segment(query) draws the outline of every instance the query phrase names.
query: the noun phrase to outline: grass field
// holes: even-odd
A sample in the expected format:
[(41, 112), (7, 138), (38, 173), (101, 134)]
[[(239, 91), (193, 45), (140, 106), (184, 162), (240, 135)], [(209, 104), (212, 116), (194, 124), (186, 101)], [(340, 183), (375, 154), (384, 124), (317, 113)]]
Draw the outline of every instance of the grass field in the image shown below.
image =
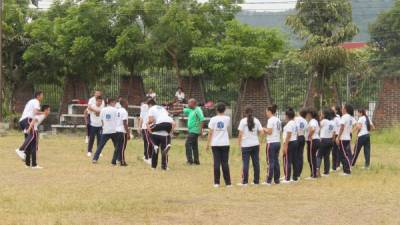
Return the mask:
[[(85, 145), (82, 137), (65, 135), (49, 136), (41, 140), (38, 161), (44, 170), (26, 169), (21, 161), (17, 159), (14, 150), (21, 142), (21, 134), (13, 132), (0, 139), (0, 224), (161, 224), (308, 224), (400, 224), (400, 137), (400, 129), (394, 129), (372, 135), (372, 166), (370, 170), (362, 170), (363, 154), (360, 155), (358, 166), (350, 177), (344, 177), (337, 174), (314, 181), (303, 180), (296, 184), (253, 187), (255, 186), (213, 189), (211, 154), (204, 151), (204, 141), (201, 142), (201, 166), (191, 167), (185, 165), (184, 140), (174, 140), (170, 156), (170, 170), (166, 172), (159, 170), (153, 171), (141, 161), (142, 153), (142, 143), (138, 140), (130, 141), (127, 151), (128, 168), (110, 167), (111, 148), (108, 146), (98, 164), (93, 166), (85, 154)], [(230, 163), (231, 173), (234, 184), (240, 182), (241, 158), (239, 150), (236, 145), (236, 140), (231, 140), (232, 147)], [(265, 154), (262, 150), (262, 177), (265, 177), (266, 169)], [(303, 177), (310, 175), (306, 163), (306, 168)]]

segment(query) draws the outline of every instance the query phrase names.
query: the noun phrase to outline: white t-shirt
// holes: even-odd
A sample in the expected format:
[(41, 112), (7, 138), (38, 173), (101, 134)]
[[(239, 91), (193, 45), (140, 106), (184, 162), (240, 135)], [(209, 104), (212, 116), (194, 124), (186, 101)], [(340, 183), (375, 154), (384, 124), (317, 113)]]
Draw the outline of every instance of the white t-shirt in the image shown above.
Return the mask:
[(290, 141), (296, 141), (297, 139), (297, 133), (298, 127), (295, 121), (294, 120), (290, 120), (285, 126), (283, 129), (283, 139), (285, 142), (288, 132), (292, 132), (291, 133)]
[(304, 136), (306, 131), (307, 123), (307, 122), (303, 117), (299, 116), (297, 117), (295, 117), (295, 121), (297, 125), (298, 129), (297, 132), (298, 130), (298, 136)]
[(185, 98), (185, 93), (184, 92), (180, 92), (180, 94), (178, 90), (175, 95), (176, 98), (180, 101), (184, 100)]
[(153, 117), (155, 121), (155, 124), (166, 123), (172, 123), (173, 121), (173, 119), (169, 116), (168, 112), (164, 107), (157, 105), (155, 105), (150, 108), (148, 112), (148, 117)]
[(336, 135), (338, 135), (340, 130), (340, 125), (341, 117), (338, 115), (336, 115), (335, 119), (334, 117), (335, 131)]
[[(88, 102), (88, 106), (92, 107), (96, 106), (96, 96), (95, 98), (94, 96), (90, 98)], [(105, 107), (105, 103), (103, 99), (102, 102), (101, 106), (102, 108)]]
[(117, 123), (117, 110), (115, 107), (107, 106), (101, 110), (100, 116), (103, 123), (103, 134), (109, 134), (116, 133)]
[(121, 108), (123, 107), (117, 109), (117, 123), (116, 132), (119, 132), (126, 133), (126, 132), (123, 121), (126, 120), (128, 120), (128, 113), (125, 108)]
[(230, 123), (230, 117), (223, 115), (224, 116), (218, 115), (216, 116), (211, 118), (209, 125), (208, 124), (209, 129), (213, 130), (211, 144), (211, 146), (229, 146), (229, 138), (228, 127)]
[(35, 121), (34, 128), (35, 131), (39, 131), (38, 130), (39, 125), (43, 122), (46, 117), (44, 114), (40, 114), (42, 115), (36, 115), (34, 118)]
[(277, 117), (273, 116), (272, 117), (268, 119), (267, 126), (267, 128), (272, 128), (272, 133), (271, 135), (267, 135), (267, 142), (270, 143), (276, 143), (276, 142), (280, 143), (280, 138), (281, 126), (281, 122)]
[(39, 111), (40, 111), (40, 101), (35, 98), (36, 99), (31, 99), (25, 106), (24, 110), (20, 119), (20, 121), (21, 121), (27, 118), (32, 118), (32, 120), (35, 116), (35, 112), (34, 114), (35, 109)]
[(308, 132), (310, 132), (311, 128), (314, 128), (314, 132), (312, 138), (312, 140), (319, 139), (319, 132), (320, 128), (317, 120), (315, 119), (311, 119), (308, 124)]
[(121, 105), (120, 102), (117, 102), (115, 106), (115, 108), (119, 109), (123, 107)]
[(340, 140), (351, 140), (351, 135), (352, 131), (353, 123), (354, 118), (351, 115), (347, 114), (346, 114), (341, 117), (340, 125), (344, 125), (343, 133), (342, 134)]
[[(366, 116), (362, 116), (358, 119), (358, 123), (361, 124), (361, 128), (358, 134), (358, 137), (368, 134), (369, 134), (369, 132), (367, 126), (367, 121)], [(372, 124), (372, 121), (370, 120), (369, 119), (369, 123)]]
[[(95, 114), (97, 113), (90, 111), (89, 110), (90, 118), (90, 126), (95, 127), (102, 127), (102, 123), (101, 121), (100, 114), (98, 115)], [(98, 107), (95, 105), (93, 106), (92, 107), (92, 108), (100, 111), (104, 108), (102, 106)]]
[(320, 131), (320, 137), (325, 139), (330, 138), (328, 139), (332, 139), (333, 135), (333, 134), (335, 131), (336, 125), (335, 127), (335, 122), (336, 121), (332, 120), (323, 119), (320, 123), (321, 128)]
[(259, 144), (259, 139), (258, 132), (262, 130), (262, 126), (260, 122), (257, 118), (254, 118), (254, 127), (251, 132), (248, 127), (247, 118), (243, 118), (240, 122), (238, 129), (238, 130), (242, 132), (242, 138), (241, 147), (245, 148), (248, 147), (258, 146), (260, 143)]
[(147, 93), (146, 95), (147, 97), (151, 97), (153, 99), (157, 98), (156, 97), (156, 93), (152, 92), (153, 93)]
[(142, 120), (142, 124), (141, 129), (147, 129), (148, 116), (149, 106), (146, 104), (142, 104), (140, 110), (140, 117)]

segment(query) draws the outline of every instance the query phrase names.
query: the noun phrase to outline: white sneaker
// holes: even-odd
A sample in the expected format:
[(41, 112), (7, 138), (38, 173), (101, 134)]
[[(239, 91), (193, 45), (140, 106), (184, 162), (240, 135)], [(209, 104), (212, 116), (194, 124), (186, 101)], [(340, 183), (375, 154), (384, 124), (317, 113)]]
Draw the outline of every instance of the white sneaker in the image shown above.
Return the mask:
[(221, 186), (218, 184), (214, 184), (213, 187), (215, 188), (219, 188)]
[(316, 178), (312, 177), (309, 177), (305, 178), (305, 180), (316, 180)]
[(19, 151), (21, 150), (17, 149), (15, 151), (17, 155), (21, 160), (25, 161), (26, 155), (24, 151)]
[(89, 142), (89, 137), (87, 135), (85, 138), (85, 143), (88, 144)]
[(284, 180), (280, 182), (282, 183), (280, 184), (290, 184), (291, 182), (292, 181)]
[(320, 175), (323, 177), (328, 177), (330, 175), (328, 174), (324, 174), (324, 173)]
[(271, 183), (265, 182), (263, 182), (262, 185), (267, 186), (271, 186)]
[(246, 187), (247, 187), (248, 184), (238, 183), (237, 186)]
[(350, 176), (351, 174), (346, 173), (342, 173), (341, 176)]
[(92, 156), (92, 153), (91, 152), (87, 152), (87, 156), (90, 157)]
[(34, 169), (42, 169), (44, 168), (38, 165), (31, 168)]
[(146, 159), (144, 155), (142, 159), (144, 160), (142, 161), (146, 161)]
[(151, 165), (152, 163), (152, 161), (150, 157), (149, 159), (145, 161), (148, 165)]
[(101, 152), (100, 157), (103, 157), (103, 154)]
[(231, 188), (233, 186), (231, 185), (226, 185), (226, 188)]

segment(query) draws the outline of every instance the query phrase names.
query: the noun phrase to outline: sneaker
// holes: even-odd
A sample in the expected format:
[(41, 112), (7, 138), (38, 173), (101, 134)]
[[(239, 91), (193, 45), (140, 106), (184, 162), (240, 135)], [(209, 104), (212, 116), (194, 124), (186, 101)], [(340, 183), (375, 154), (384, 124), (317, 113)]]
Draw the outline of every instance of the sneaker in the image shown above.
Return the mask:
[(100, 157), (103, 157), (103, 154), (101, 152)]
[(213, 187), (215, 188), (219, 188), (221, 186), (218, 184), (214, 184)]
[(150, 157), (146, 162), (149, 166), (150, 165), (152, 164), (152, 161)]
[(25, 161), (26, 155), (24, 151), (19, 151), (21, 150), (17, 149), (15, 151), (17, 155), (21, 160)]
[(225, 186), (227, 187), (225, 188), (231, 188), (233, 186), (230, 184)]
[(125, 167), (129, 165), (125, 162), (124, 162), (119, 165), (123, 167)]
[(98, 161), (96, 160), (92, 160), (93, 165), (94, 164), (97, 164)]
[(152, 167), (151, 170), (153, 171), (157, 171), (155, 170), (157, 169)]
[(164, 150), (164, 154), (166, 154), (166, 156), (171, 148), (171, 144), (168, 144)]
[(85, 138), (85, 143), (88, 144), (89, 142), (89, 137), (87, 135)]
[(337, 172), (337, 170), (331, 169), (330, 172), (334, 172), (332, 173)]
[(324, 177), (328, 177), (330, 175), (328, 174), (323, 173), (321, 176)]
[(280, 182), (283, 184), (290, 184), (291, 182), (292, 181), (284, 180)]
[(31, 168), (34, 169), (42, 169), (44, 168), (38, 165), (35, 166)]
[(144, 158), (142, 158), (145, 163), (147, 160), (145, 156), (142, 157)]
[(256, 183), (252, 182), (251, 185), (256, 186), (260, 185), (258, 184), (260, 183)]
[(369, 170), (371, 168), (368, 166), (363, 166), (362, 169), (365, 170)]
[(305, 180), (316, 180), (316, 178), (314, 177), (309, 177), (305, 178)]
[(346, 173), (342, 173), (341, 176), (350, 176), (352, 174)]
[(92, 153), (91, 152), (87, 152), (87, 156), (90, 157), (92, 156)]
[(271, 183), (265, 182), (263, 182), (262, 185), (267, 186), (271, 186)]
[(237, 186), (246, 187), (247, 187), (248, 184), (238, 183)]

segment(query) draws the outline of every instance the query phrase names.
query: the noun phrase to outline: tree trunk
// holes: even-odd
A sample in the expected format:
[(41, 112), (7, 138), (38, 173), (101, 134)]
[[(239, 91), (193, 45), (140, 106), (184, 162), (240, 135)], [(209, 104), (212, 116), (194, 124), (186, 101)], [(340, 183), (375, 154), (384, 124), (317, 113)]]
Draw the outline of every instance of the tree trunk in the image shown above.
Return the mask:
[(305, 101), (304, 99), (303, 107), (315, 107), (315, 97), (318, 96), (315, 86), (316, 84), (315, 79), (317, 78), (313, 75), (311, 75), (308, 84), (308, 86)]
[(88, 99), (89, 95), (88, 87), (86, 82), (85, 81), (78, 77), (72, 77), (69, 76), (65, 77), (64, 82), (63, 94), (61, 102), (60, 101), (59, 115), (64, 114), (68, 112), (68, 105), (70, 104), (72, 100), (77, 99)]

